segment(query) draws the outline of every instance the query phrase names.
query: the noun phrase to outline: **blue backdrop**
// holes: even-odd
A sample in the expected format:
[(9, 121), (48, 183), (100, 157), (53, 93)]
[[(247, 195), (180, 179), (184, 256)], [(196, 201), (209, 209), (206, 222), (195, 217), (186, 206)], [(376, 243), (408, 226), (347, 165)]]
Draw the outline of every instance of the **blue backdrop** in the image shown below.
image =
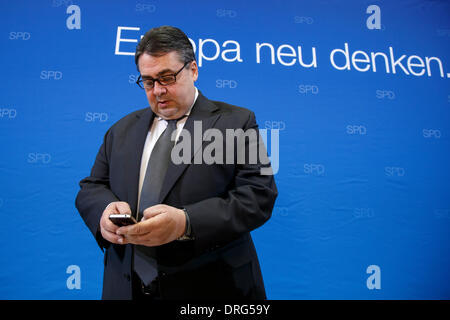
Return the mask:
[(269, 299), (450, 299), (450, 237), (449, 150), (450, 114), (449, 67), (450, 5), (448, 1), (206, 1), (174, 1), (2, 0), (0, 6), (1, 81), (0, 112), (0, 212), (2, 216), (0, 254), (0, 299), (98, 299), (101, 295), (103, 255), (73, 205), (80, 179), (88, 175), (105, 132), (115, 122), (130, 112), (147, 106), (146, 96), (134, 83), (137, 76), (133, 55), (138, 39), (150, 28), (162, 25), (174, 25), (184, 30), (194, 44), (200, 69), (198, 87), (208, 98), (246, 107), (254, 111), (261, 129), (279, 130), (279, 153), (271, 152), (272, 162), (278, 163), (276, 177), (279, 193), (272, 219), (252, 233), (258, 250)]

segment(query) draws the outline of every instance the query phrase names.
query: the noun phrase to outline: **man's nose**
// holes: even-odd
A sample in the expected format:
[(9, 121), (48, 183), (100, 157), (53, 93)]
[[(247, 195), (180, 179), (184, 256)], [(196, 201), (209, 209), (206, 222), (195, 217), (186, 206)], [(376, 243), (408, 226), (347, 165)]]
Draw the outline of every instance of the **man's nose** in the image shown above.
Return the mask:
[(165, 86), (161, 85), (159, 82), (155, 81), (154, 84), (153, 93), (158, 96), (163, 94), (166, 93), (167, 90)]

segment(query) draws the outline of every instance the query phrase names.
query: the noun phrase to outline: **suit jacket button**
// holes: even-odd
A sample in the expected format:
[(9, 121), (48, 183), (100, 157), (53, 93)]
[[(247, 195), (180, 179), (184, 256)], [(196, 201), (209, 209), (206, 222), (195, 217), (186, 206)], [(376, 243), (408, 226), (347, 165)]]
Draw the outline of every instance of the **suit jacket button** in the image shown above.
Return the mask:
[(124, 278), (126, 278), (127, 281), (130, 281), (131, 279), (131, 278), (130, 274), (125, 274), (127, 273), (123, 274)]

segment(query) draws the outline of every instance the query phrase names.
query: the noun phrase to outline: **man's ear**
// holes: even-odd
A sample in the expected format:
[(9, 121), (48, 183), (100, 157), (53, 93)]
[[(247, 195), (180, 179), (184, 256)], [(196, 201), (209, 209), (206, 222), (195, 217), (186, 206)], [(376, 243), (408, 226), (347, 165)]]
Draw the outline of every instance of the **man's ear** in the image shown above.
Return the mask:
[(194, 83), (198, 78), (198, 66), (195, 60), (193, 62), (192, 60), (190, 67), (189, 67), (192, 73)]

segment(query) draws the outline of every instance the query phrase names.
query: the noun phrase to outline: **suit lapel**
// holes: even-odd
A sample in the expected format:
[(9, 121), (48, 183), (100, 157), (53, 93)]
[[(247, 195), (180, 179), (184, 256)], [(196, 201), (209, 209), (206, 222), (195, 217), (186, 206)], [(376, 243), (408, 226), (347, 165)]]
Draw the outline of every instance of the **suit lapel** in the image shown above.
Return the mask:
[(170, 161), (160, 195), (159, 199), (159, 203), (162, 203), (178, 179), (187, 167), (192, 163), (196, 152), (200, 152), (203, 147), (204, 142), (202, 142), (199, 147), (194, 145), (194, 121), (201, 121), (202, 125), (202, 129), (201, 136), (207, 130), (213, 126), (220, 116), (217, 112), (218, 108), (207, 99), (199, 92), (197, 99), (185, 124), (182, 130), (186, 130), (189, 132), (191, 139), (191, 159), (190, 163), (184, 163), (177, 165)]

